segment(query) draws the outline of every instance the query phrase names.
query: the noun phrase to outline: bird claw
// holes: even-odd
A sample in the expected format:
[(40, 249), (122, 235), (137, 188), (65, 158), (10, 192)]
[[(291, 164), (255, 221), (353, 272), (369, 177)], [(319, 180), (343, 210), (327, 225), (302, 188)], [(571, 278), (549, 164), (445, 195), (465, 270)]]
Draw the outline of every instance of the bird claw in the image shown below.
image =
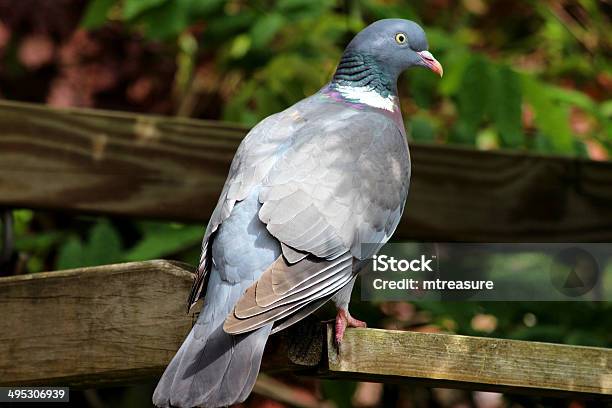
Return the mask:
[(339, 309), (335, 321), (335, 342), (338, 347), (343, 339), (345, 331), (347, 327), (363, 328), (367, 327), (366, 323), (355, 318), (351, 316), (348, 310), (343, 309)]

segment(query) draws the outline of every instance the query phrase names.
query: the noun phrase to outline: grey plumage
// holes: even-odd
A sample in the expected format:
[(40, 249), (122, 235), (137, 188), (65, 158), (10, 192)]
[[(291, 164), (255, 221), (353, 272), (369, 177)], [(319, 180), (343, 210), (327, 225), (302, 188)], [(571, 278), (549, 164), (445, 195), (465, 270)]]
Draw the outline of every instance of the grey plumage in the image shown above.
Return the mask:
[[(379, 21), (362, 31), (349, 45), (334, 79), (318, 93), (262, 121), (248, 133), (236, 153), (218, 203), (210, 219), (202, 245), (202, 254), (188, 306), (193, 306), (206, 290), (204, 306), (196, 324), (162, 376), (153, 396), (154, 404), (161, 407), (224, 406), (243, 401), (249, 394), (254, 384), (268, 336), (300, 320), (331, 299), (347, 313), (351, 289), (365, 259), (374, 254), (389, 238), (399, 223), (409, 186), (410, 159), (395, 89), (397, 74), (411, 66), (428, 66), (432, 64), (423, 32), (415, 23), (396, 19)], [(409, 38), (407, 42), (398, 42), (398, 31)]]

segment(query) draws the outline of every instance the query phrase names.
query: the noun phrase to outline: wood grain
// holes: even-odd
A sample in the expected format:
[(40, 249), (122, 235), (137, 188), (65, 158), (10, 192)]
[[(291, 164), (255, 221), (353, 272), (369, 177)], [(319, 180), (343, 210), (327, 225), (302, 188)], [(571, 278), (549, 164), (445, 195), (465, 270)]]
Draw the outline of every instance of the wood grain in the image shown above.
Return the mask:
[[(122, 113), (73, 109), (52, 109), (37, 105), (0, 101), (0, 206), (94, 213), (121, 216), (205, 222), (216, 202), (234, 152), (247, 130), (240, 126), (224, 123)], [(413, 162), (412, 186), (405, 213), (394, 238), (446, 241), (527, 242), (612, 241), (612, 163), (511, 153), (489, 152), (412, 143), (411, 149)]]
[(176, 351), (192, 324), (192, 317), (184, 313), (184, 299), (192, 282), (192, 272), (183, 265), (166, 261), (151, 261), (0, 278), (0, 384), (5, 385), (41, 385), (50, 384), (93, 385), (135, 381), (159, 376)]
[[(158, 378), (191, 326), (194, 316), (184, 315), (183, 302), (192, 280), (191, 268), (183, 264), (166, 261), (148, 261), (39, 274), (0, 278), (0, 386), (37, 385), (102, 386)], [(419, 383), (435, 387), (454, 387), (509, 392), (529, 392), (545, 395), (609, 398), (612, 394), (612, 350), (608, 349), (475, 337), (369, 329), (349, 329), (339, 350), (333, 344), (331, 328), (312, 323), (291, 328), (269, 339), (263, 366), (266, 371), (287, 371), (324, 378), (389, 382)], [(260, 384), (258, 389), (266, 393), (266, 384)]]
[(536, 342), (440, 334), (371, 329), (356, 329), (348, 330), (339, 349), (333, 344), (333, 330), (330, 325), (327, 332), (328, 352), (327, 356), (328, 368), (319, 375), (330, 378), (357, 378), (367, 381), (402, 382), (411, 381), (432, 387), (463, 388), (489, 391), (561, 396), (577, 395), (590, 396), (602, 395), (612, 396), (612, 350), (608, 349)]
[(352, 329), (347, 331), (339, 350), (333, 343), (333, 328), (328, 326), (328, 340), (327, 369), (320, 372), (320, 376), (340, 379), (344, 378), (388, 382), (414, 382), (433, 387), (462, 388), (507, 392), (562, 396), (576, 395), (591, 396), (601, 395), (612, 396), (612, 350), (600, 348), (466, 336), (371, 329)]
[(194, 221), (203, 221), (208, 217), (214, 206), (236, 148), (245, 133), (244, 128), (223, 124), (128, 114), (77, 110), (52, 110), (42, 106), (5, 102), (0, 103), (0, 205), (33, 208)]

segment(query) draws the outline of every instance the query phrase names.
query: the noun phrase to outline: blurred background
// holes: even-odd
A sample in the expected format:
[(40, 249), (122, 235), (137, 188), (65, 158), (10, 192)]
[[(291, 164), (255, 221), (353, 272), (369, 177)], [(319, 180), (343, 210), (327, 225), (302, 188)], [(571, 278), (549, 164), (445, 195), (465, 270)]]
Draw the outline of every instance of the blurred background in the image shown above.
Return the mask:
[[(457, 144), (480, 150), (509, 149), (521, 152), (609, 160), (612, 153), (612, 2), (608, 0), (521, 1), (495, 0), (430, 1), (346, 0), (221, 1), (217, 0), (0, 0), (0, 98), (59, 106), (131, 111), (237, 122), (249, 126), (318, 90), (331, 76), (345, 43), (370, 21), (390, 17), (409, 18), (421, 23), (428, 34), (430, 49), (446, 69), (442, 81), (428, 70), (414, 70), (402, 76), (399, 87), (404, 119), (412, 141), (439, 144)], [(9, 273), (29, 273), (160, 257), (196, 263), (204, 226), (146, 221), (134, 221), (15, 210), (16, 252)], [(612, 308), (606, 302), (542, 303), (414, 303), (400, 302), (376, 303), (354, 302), (353, 314), (373, 327), (500, 337), (608, 347), (612, 344)], [(334, 382), (283, 378), (282, 382), (329, 407), (505, 407), (565, 406), (576, 408), (597, 405), (586, 402), (380, 384)], [(154, 383), (72, 393), (74, 406), (107, 407), (148, 407)], [(243, 405), (250, 407), (280, 407), (287, 406), (256, 394)]]

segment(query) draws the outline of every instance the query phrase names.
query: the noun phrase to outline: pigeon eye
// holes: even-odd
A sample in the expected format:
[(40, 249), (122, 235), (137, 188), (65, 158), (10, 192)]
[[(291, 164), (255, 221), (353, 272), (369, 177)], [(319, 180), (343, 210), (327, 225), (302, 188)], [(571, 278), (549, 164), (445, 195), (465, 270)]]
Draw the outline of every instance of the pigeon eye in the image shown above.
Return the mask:
[(399, 44), (403, 44), (406, 42), (407, 38), (406, 34), (402, 33), (397, 33), (395, 36), (395, 41)]

